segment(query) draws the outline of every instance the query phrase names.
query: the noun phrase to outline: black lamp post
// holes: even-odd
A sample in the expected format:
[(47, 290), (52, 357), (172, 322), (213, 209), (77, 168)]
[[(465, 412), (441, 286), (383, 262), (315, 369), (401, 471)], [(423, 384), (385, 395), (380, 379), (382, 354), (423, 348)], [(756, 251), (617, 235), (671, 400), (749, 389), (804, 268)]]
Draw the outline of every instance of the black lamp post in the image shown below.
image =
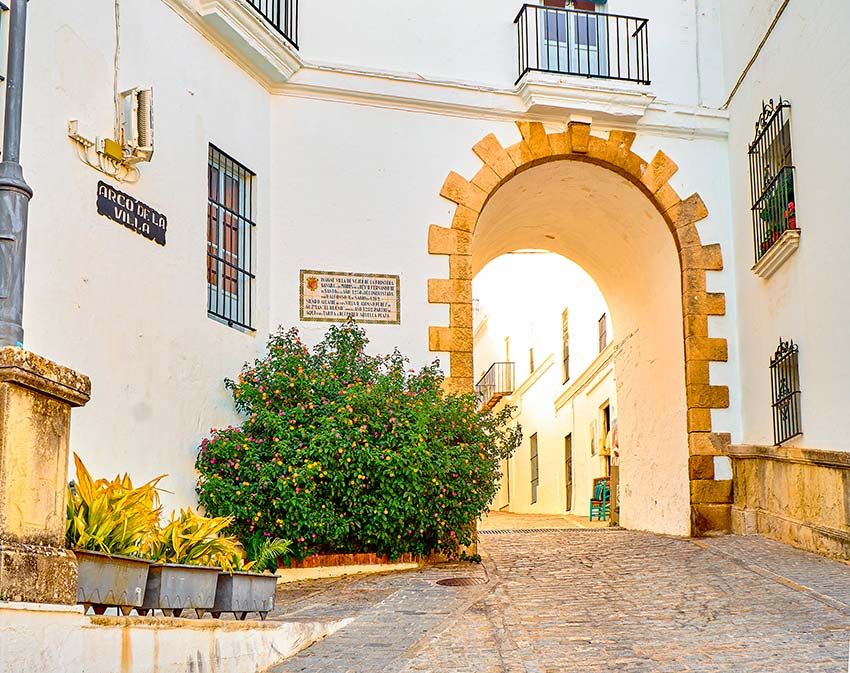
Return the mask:
[(7, 0), (10, 5), (10, 20), (2, 158), (0, 162), (0, 346), (20, 346), (23, 342), (22, 320), (28, 208), (33, 192), (24, 180), (20, 159), (24, 69), (27, 11), (27, 0)]

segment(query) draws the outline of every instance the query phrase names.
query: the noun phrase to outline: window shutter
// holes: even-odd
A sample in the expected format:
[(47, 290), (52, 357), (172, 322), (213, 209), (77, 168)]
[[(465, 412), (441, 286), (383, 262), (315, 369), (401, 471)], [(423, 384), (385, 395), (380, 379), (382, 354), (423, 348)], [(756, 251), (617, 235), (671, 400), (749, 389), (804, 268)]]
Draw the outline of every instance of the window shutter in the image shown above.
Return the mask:
[(595, 11), (597, 3), (592, 0), (574, 0), (573, 4), (575, 9), (585, 11)]

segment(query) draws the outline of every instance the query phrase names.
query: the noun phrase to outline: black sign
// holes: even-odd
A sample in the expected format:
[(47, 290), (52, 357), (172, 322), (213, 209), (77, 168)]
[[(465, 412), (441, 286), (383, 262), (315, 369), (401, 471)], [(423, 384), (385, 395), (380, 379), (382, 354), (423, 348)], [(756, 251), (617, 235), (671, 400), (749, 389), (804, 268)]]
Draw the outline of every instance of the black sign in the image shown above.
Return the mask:
[(97, 195), (97, 207), (98, 213), (110, 219), (163, 246), (166, 244), (166, 238), (167, 220), (165, 216), (131, 196), (114, 188), (99, 180)]

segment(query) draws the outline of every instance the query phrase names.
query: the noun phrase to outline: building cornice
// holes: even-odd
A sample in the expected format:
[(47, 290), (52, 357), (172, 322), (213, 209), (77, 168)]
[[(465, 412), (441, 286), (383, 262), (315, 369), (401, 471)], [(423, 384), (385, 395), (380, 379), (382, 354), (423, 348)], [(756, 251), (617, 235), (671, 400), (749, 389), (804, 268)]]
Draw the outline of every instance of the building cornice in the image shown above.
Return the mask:
[(414, 74), (353, 68), (331, 64), (305, 63), (290, 81), (270, 87), (270, 91), (276, 95), (329, 101), (448, 116), (501, 121), (527, 120), (561, 124), (572, 114), (591, 115), (596, 129), (639, 130), (661, 135), (725, 139), (728, 135), (728, 113), (711, 108), (681, 105), (662, 101), (634, 87), (620, 87), (581, 78), (570, 84), (569, 78), (558, 78), (558, 84), (545, 84), (548, 97), (546, 106), (521, 84), (511, 90), (468, 82), (433, 79)]
[(597, 377), (604, 369), (609, 367), (619, 347), (612, 341), (590, 364), (556, 399), (554, 403), (556, 413), (560, 410), (586, 388), (593, 384), (593, 388), (610, 372), (605, 372), (598, 382), (594, 382)]

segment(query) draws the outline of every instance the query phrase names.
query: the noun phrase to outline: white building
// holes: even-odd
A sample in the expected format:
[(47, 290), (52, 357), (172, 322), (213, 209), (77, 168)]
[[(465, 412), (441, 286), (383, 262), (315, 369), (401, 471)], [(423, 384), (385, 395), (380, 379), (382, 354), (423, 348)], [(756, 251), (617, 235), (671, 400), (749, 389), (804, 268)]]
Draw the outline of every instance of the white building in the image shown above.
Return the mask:
[(523, 251), (496, 258), (474, 278), (473, 293), (479, 303), (479, 317), (473, 331), (476, 387), (483, 404), (497, 410), (507, 404), (515, 408), (514, 419), (523, 429), (523, 444), (504, 466), (502, 487), (493, 504), (493, 509), (520, 513), (573, 514), (588, 518), (594, 479), (610, 477), (613, 431), (616, 421), (616, 392), (613, 357), (617, 342), (603, 296), (591, 278), (582, 269), (562, 257), (539, 251)]
[[(193, 501), (195, 448), (211, 427), (238, 421), (221, 381), (262, 351), (267, 334), (279, 325), (298, 325), (313, 342), (327, 325), (313, 320), (310, 283), (337, 282), (315, 272), (380, 274), (390, 291), (368, 332), (377, 351), (398, 346), (420, 365), (440, 354), (453, 390), (470, 390), (473, 384), (471, 278), (495, 258), (518, 249), (542, 249), (563, 255), (586, 269), (606, 299), (619, 344), (615, 357), (623, 526), (676, 534), (752, 529), (832, 554), (848, 554), (850, 530), (846, 507), (850, 425), (842, 384), (850, 375), (850, 360), (842, 347), (850, 333), (842, 308), (850, 233), (841, 225), (848, 139), (841, 125), (850, 101), (844, 42), (850, 11), (846, 2), (674, 0), (545, 2), (546, 8), (501, 0), (415, 3), (282, 1), (282, 17), (264, 0), (92, 0), (31, 4), (22, 164), (32, 189), (25, 303), (25, 347), (92, 376), (93, 400), (74, 415), (72, 446), (97, 474), (128, 470), (138, 479), (169, 471), (174, 504)], [(130, 167), (108, 155), (122, 152), (116, 97), (133, 88), (153, 88), (153, 158)], [(772, 400), (770, 361), (782, 337), (799, 344), (799, 375)], [(164, 246), (97, 212), (99, 192), (105, 213), (143, 203), (148, 228), (167, 220)], [(756, 147), (756, 176), (751, 184), (749, 149), (763, 101), (781, 98), (790, 105), (762, 119), (770, 140)], [(784, 215), (791, 200), (775, 190), (792, 171), (796, 220)], [(774, 439), (774, 402), (784, 433)], [(754, 255), (768, 256), (753, 272)], [(398, 312), (392, 299), (398, 276)], [(815, 494), (800, 485), (817, 482)]]

